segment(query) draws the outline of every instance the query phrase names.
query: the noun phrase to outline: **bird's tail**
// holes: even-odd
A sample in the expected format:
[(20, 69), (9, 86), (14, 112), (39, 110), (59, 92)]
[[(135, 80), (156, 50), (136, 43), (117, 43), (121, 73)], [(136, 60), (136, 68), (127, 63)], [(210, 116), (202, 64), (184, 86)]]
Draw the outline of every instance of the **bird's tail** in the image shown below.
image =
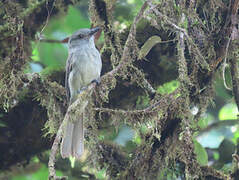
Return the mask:
[(70, 122), (69, 120), (66, 124), (61, 145), (61, 156), (64, 158), (69, 157), (71, 156), (77, 158), (75, 159), (80, 159), (80, 158), (84, 151), (84, 139), (83, 122), (83, 118), (81, 118), (75, 122)]
[[(61, 154), (62, 158), (66, 158), (71, 156), (77, 158), (75, 159), (80, 159), (84, 151), (84, 138), (83, 119), (85, 109), (88, 104), (88, 100), (83, 100), (81, 101), (81, 105), (77, 110), (77, 116), (75, 115), (74, 114), (71, 118), (72, 121), (70, 121), (70, 119), (67, 120), (66, 125), (63, 126), (63, 136), (61, 144)], [(71, 99), (70, 104), (75, 101), (76, 97), (77, 96), (72, 96), (75, 97)]]

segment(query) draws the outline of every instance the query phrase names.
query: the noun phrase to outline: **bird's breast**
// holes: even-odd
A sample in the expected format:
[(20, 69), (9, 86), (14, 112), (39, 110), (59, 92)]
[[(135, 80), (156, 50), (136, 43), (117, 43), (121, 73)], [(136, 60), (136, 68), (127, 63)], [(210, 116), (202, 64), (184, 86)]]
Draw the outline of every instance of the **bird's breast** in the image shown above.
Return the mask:
[(80, 88), (88, 86), (93, 80), (98, 79), (100, 78), (101, 68), (102, 68), (102, 64), (99, 52), (98, 51), (96, 48), (92, 48), (92, 49), (89, 48), (84, 50), (75, 51), (73, 59), (73, 74), (74, 80), (72, 83), (80, 89)]

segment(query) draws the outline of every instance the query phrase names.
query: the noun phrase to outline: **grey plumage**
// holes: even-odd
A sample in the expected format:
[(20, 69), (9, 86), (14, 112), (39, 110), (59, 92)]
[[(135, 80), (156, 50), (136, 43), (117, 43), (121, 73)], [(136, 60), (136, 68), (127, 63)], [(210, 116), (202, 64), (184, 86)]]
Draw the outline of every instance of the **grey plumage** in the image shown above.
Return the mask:
[[(93, 28), (91, 29), (81, 29), (73, 34), (70, 38), (68, 42), (68, 51), (69, 55), (66, 64), (66, 70), (65, 85), (67, 93), (67, 99), (70, 105), (76, 100), (78, 94), (85, 88), (93, 81), (99, 81), (102, 65), (101, 58), (99, 52), (96, 48), (94, 42), (94, 35), (100, 28)], [(80, 158), (84, 150), (84, 140), (83, 119), (83, 115), (76, 120), (77, 121), (71, 122), (67, 122), (65, 126), (63, 137), (61, 145), (61, 154), (63, 158), (67, 157), (72, 156), (78, 159)], [(83, 107), (87, 105), (84, 101)]]

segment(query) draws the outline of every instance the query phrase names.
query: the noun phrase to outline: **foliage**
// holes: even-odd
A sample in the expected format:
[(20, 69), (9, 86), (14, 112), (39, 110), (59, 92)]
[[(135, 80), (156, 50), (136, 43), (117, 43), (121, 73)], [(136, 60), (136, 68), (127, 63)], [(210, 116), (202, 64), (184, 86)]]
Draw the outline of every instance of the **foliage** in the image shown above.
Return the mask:
[[(66, 174), (73, 178), (118, 179), (225, 179), (238, 177), (238, 142), (239, 132), (238, 127), (237, 74), (238, 48), (236, 32), (238, 27), (233, 25), (233, 17), (227, 17), (237, 14), (238, 7), (237, 1), (221, 1), (194, 1), (154, 0), (145, 2), (133, 0), (110, 1), (106, 0), (90, 0), (71, 5), (67, 4), (63, 1), (56, 2), (40, 1), (22, 1), (15, 4), (8, 1), (7, 6), (16, 8), (14, 13), (6, 8), (0, 11), (2, 19), (0, 29), (3, 37), (12, 41), (1, 41), (0, 94), (0, 127), (4, 133), (0, 146), (8, 144), (4, 138), (13, 136), (18, 130), (13, 128), (12, 115), (18, 115), (17, 108), (26, 101), (37, 102), (39, 106), (34, 106), (34, 117), (42, 117), (38, 113), (43, 108), (47, 118), (41, 136), (52, 137), (56, 134), (67, 110), (65, 101), (64, 76), (65, 62), (67, 58), (67, 45), (60, 43), (50, 43), (42, 41), (48, 39), (62, 40), (78, 29), (97, 25), (101, 26), (104, 32), (97, 45), (101, 53), (103, 64), (103, 72), (100, 87), (90, 86), (71, 110), (71, 117), (78, 117), (80, 109), (80, 104), (85, 98), (89, 100), (89, 104), (85, 113), (84, 125), (87, 130), (86, 138), (87, 150), (79, 163), (71, 159), (71, 166), (68, 160), (58, 165), (59, 157), (56, 163), (59, 175)], [(26, 177), (17, 175), (11, 179), (46, 179), (48, 175), (45, 161), (41, 160), (39, 168), (33, 173), (27, 173)], [(37, 71), (31, 67), (36, 64), (40, 66), (40, 73), (33, 74)], [(225, 82), (232, 87), (232, 93), (224, 89)], [(229, 63), (228, 71), (224, 71), (225, 62)], [(32, 157), (37, 152), (31, 152), (25, 159)], [(21, 114), (26, 114), (25, 109), (20, 109)], [(89, 4), (89, 18), (86, 12)], [(15, 13), (19, 16), (14, 20)], [(218, 71), (222, 69), (224, 74)], [(8, 167), (5, 162), (4, 168)]]

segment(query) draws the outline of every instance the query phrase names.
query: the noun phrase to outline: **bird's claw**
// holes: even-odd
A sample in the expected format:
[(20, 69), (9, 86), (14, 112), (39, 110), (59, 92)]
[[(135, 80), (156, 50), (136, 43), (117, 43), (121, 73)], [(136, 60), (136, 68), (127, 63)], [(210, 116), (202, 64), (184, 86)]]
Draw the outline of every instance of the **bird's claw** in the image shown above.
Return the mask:
[(96, 83), (96, 85), (99, 85), (100, 83), (100, 77), (99, 79), (95, 79), (90, 82), (92, 83)]

